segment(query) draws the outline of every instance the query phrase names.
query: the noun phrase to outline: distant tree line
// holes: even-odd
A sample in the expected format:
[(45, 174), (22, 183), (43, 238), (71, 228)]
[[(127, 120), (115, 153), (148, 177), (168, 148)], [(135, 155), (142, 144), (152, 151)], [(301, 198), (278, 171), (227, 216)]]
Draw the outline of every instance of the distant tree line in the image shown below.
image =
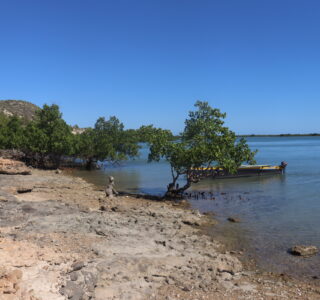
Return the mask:
[(137, 130), (125, 130), (123, 124), (115, 117), (110, 117), (109, 121), (104, 118), (99, 118), (96, 122), (94, 128), (86, 129), (82, 134), (72, 134), (72, 128), (62, 119), (62, 115), (57, 105), (44, 105), (43, 108), (37, 111), (34, 119), (26, 124), (24, 120), (16, 116), (0, 116), (0, 149), (12, 149), (19, 150), (24, 153), (24, 159), (29, 165), (42, 168), (59, 168), (63, 159), (68, 158), (81, 159), (89, 170), (99, 161), (107, 161), (114, 162), (137, 156), (139, 148), (139, 138)]
[[(113, 116), (107, 120), (103, 117), (98, 118), (93, 128), (89, 128), (78, 134), (72, 134), (72, 127), (65, 122), (57, 105), (44, 105), (36, 114), (35, 118), (26, 124), (18, 117), (14, 116), (10, 117), (0, 116), (0, 149), (16, 149), (24, 153), (24, 160), (29, 164), (36, 167), (45, 168), (49, 167), (58, 168), (63, 160), (67, 158), (78, 159), (85, 165), (87, 169), (91, 169), (99, 162), (108, 162), (113, 163), (138, 156), (141, 142), (147, 143), (150, 149), (149, 154), (149, 161), (157, 161), (164, 159), (170, 164), (172, 180), (167, 187), (166, 197), (170, 198), (180, 196), (193, 182), (198, 182), (201, 178), (195, 177), (192, 168), (218, 166), (231, 173), (235, 172), (242, 162), (254, 163), (255, 151), (251, 151), (244, 139), (238, 139), (234, 132), (224, 125), (225, 114), (212, 107), (206, 102), (197, 101), (195, 105), (196, 111), (190, 111), (183, 132), (178, 136), (174, 136), (170, 130), (156, 128), (152, 125), (142, 126), (138, 129), (125, 129), (120, 120)], [(185, 182), (184, 186), (179, 186), (178, 181), (179, 177), (185, 177)]]

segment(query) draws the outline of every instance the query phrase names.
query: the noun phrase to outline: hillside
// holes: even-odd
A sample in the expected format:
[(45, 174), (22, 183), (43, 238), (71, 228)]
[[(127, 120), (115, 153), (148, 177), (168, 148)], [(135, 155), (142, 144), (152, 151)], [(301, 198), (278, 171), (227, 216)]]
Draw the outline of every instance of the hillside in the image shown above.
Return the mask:
[(15, 115), (20, 117), (26, 120), (31, 120), (34, 116), (36, 111), (40, 108), (34, 104), (31, 103), (26, 101), (20, 100), (0, 100), (0, 113), (5, 114), (3, 115), (10, 116)]

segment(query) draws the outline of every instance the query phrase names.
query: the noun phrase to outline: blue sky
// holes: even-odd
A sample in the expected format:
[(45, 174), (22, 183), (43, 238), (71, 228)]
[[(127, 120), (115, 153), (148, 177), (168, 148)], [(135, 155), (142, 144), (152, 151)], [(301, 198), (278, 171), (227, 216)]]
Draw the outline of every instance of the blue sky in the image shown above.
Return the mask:
[(136, 128), (143, 124), (152, 124), (178, 132), (182, 130), (184, 120), (197, 99), (204, 100), (227, 113), (227, 124), (238, 133), (300, 133), (319, 132), (320, 94), (320, 1), (270, 0), (266, 1), (248, 0), (205, 1), (201, 0), (148, 0), (144, 1), (102, 0), (54, 0), (28, 1), (0, 0), (0, 99), (23, 99), (39, 105), (55, 103), (59, 105), (67, 122), (81, 126), (92, 126), (98, 117), (115, 115), (129, 128)]

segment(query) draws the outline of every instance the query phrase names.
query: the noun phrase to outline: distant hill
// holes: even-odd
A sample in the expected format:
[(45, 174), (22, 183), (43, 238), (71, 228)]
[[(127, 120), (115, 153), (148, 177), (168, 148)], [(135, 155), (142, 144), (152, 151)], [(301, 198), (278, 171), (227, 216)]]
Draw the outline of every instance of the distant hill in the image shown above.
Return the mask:
[(7, 116), (11, 116), (15, 115), (29, 121), (30, 120), (35, 116), (35, 112), (40, 108), (36, 105), (32, 103), (26, 101), (20, 100), (0, 100), (0, 113), (1, 113)]

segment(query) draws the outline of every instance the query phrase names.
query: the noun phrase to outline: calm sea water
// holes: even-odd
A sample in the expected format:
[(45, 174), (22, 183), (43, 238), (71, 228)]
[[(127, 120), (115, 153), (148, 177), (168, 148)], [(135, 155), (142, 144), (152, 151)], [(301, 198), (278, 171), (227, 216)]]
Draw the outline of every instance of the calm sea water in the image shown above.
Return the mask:
[[(287, 253), (288, 248), (296, 244), (311, 244), (320, 247), (320, 137), (256, 137), (247, 139), (251, 148), (260, 150), (256, 157), (258, 164), (279, 164), (284, 160), (289, 163), (285, 175), (231, 179), (206, 179), (193, 186), (190, 192), (206, 192), (206, 199), (196, 199), (190, 198), (191, 205), (203, 212), (212, 211), (220, 221), (219, 225), (212, 229), (211, 233), (232, 242), (239, 247), (247, 249), (247, 253), (255, 259), (261, 268), (271, 271), (288, 273), (297, 276), (320, 276), (320, 255), (305, 259), (294, 257)], [(114, 175), (118, 190), (156, 194), (162, 194), (170, 179), (170, 173), (168, 165), (164, 162), (156, 163), (146, 163), (147, 149), (143, 148), (141, 158), (122, 165), (92, 172), (80, 171), (76, 174), (101, 187), (105, 187), (108, 175)], [(235, 216), (241, 219), (241, 223), (231, 223), (225, 220), (230, 216)]]

